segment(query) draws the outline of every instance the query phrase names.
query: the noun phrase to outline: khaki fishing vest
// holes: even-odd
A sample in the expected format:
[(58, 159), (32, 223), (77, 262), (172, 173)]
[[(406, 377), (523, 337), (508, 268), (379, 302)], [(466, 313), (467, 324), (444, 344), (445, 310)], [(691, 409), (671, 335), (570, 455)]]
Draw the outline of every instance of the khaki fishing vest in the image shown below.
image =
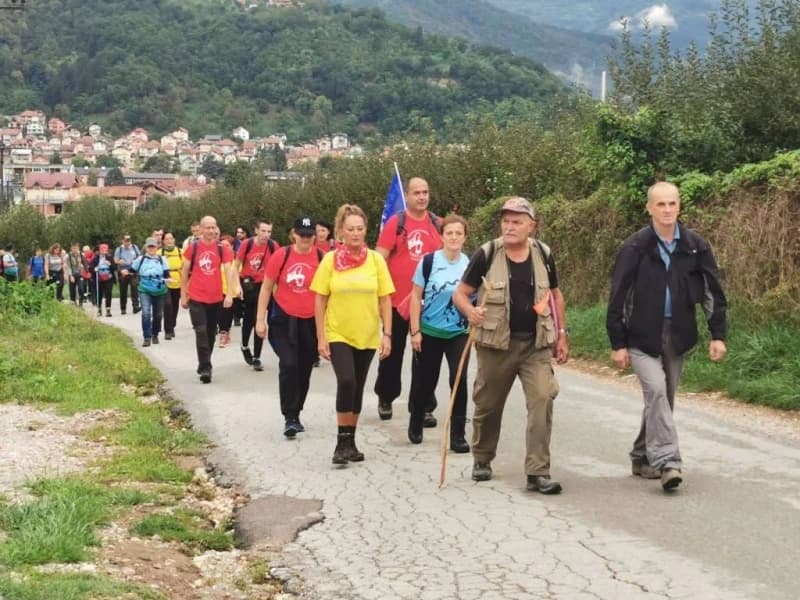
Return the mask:
[[(511, 335), (510, 326), (510, 304), (509, 273), (502, 239), (498, 238), (487, 243), (482, 246), (485, 256), (490, 257), (493, 244), (495, 249), (493, 259), (487, 270), (486, 279), (492, 286), (492, 290), (487, 290), (486, 285), (481, 285), (478, 292), (478, 305), (486, 298), (484, 306), (486, 310), (485, 319), (482, 325), (475, 328), (474, 337), (476, 344), (481, 347), (504, 350), (508, 349)], [(544, 299), (550, 290), (549, 278), (545, 260), (536, 242), (530, 240), (530, 251), (532, 259), (535, 290), (533, 303), (537, 304)], [(537, 318), (535, 336), (535, 348), (540, 349), (552, 347), (556, 339), (554, 323), (549, 302)], [(545, 256), (550, 257), (550, 248), (542, 243)]]

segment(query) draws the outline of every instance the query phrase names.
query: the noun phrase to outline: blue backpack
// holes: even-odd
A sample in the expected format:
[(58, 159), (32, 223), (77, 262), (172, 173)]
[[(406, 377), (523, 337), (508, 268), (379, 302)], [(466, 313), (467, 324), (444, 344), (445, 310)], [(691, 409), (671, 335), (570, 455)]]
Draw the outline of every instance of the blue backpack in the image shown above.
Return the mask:
[(167, 293), (166, 282), (164, 276), (164, 271), (168, 270), (161, 256), (152, 256), (145, 254), (135, 260), (131, 268), (139, 274), (139, 291), (151, 295), (162, 295)]

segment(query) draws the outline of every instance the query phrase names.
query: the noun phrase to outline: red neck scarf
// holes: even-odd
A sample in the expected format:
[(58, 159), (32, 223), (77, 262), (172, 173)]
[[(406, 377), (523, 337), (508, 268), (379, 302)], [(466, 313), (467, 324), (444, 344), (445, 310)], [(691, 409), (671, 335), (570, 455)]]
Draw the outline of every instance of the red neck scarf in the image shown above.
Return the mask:
[(354, 257), (348, 248), (343, 245), (334, 250), (334, 267), (336, 271), (344, 271), (356, 268), (362, 265), (366, 260), (368, 252), (367, 246), (364, 245), (360, 248), (358, 256)]

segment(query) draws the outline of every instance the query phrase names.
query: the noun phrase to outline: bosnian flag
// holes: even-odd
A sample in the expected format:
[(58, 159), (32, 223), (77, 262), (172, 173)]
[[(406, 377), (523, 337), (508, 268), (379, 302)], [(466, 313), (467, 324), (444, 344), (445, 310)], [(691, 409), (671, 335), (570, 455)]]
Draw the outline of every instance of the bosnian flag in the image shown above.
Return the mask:
[(398, 168), (395, 162), (395, 172), (392, 181), (385, 199), (384, 206), (381, 218), (381, 231), (390, 217), (397, 213), (406, 209), (406, 203), (404, 195), (403, 187)]

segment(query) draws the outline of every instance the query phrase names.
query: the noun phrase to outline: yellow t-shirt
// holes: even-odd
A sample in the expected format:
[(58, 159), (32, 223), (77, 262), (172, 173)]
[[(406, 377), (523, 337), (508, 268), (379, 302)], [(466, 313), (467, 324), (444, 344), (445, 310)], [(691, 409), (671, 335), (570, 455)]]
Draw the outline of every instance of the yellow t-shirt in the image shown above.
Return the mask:
[(325, 255), (312, 281), (310, 289), (315, 293), (329, 297), (325, 318), (325, 331), (328, 342), (343, 342), (357, 349), (376, 349), (380, 346), (381, 324), (378, 299), (391, 294), (395, 291), (386, 263), (382, 256), (373, 250), (368, 250), (368, 255), (364, 263), (358, 267), (344, 271), (335, 271), (334, 266), (334, 253), (330, 252)]
[(171, 250), (167, 250), (163, 247), (159, 249), (159, 254), (165, 258), (170, 272), (170, 280), (167, 284), (168, 289), (180, 289), (181, 285), (181, 271), (183, 264), (183, 258), (181, 250), (177, 247), (175, 247)]

